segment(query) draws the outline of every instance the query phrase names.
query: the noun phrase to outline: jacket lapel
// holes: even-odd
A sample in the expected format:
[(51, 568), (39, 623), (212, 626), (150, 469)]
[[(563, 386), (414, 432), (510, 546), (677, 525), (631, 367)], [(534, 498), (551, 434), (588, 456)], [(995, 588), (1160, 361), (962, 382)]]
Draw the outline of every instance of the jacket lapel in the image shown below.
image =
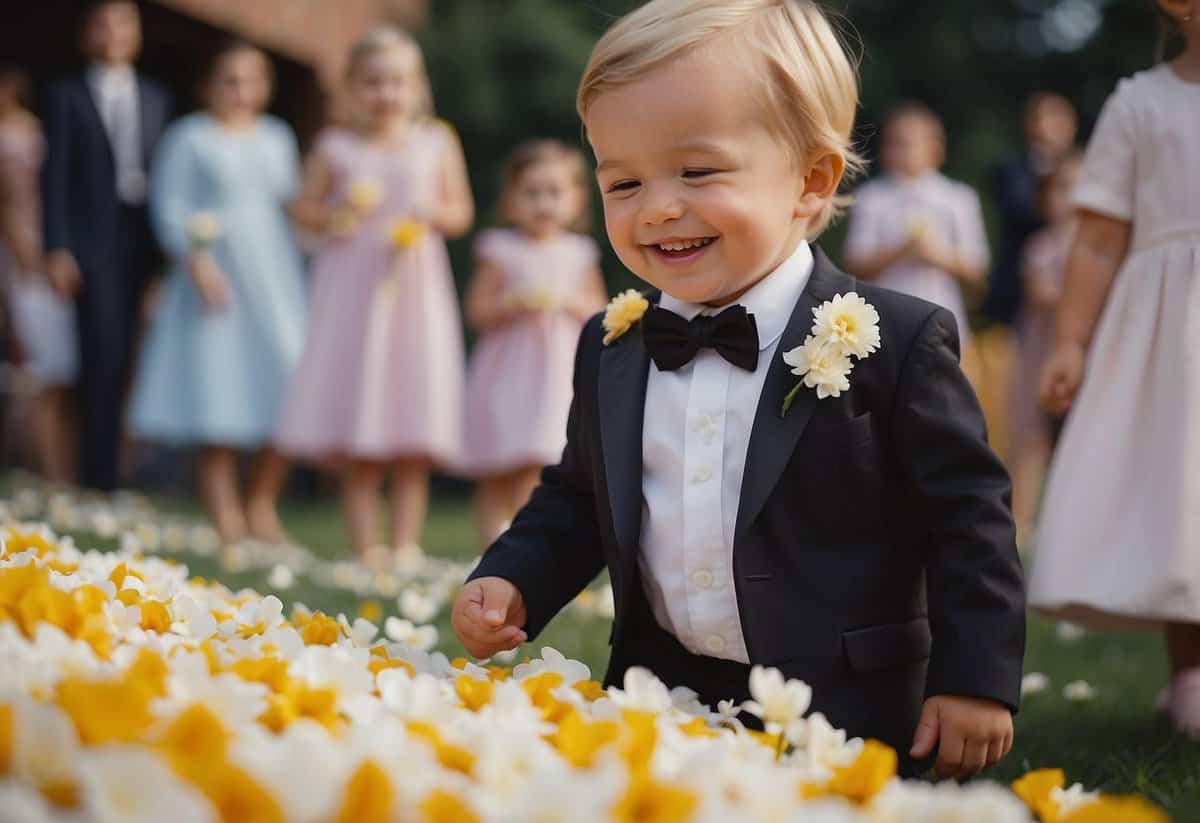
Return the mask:
[(762, 509), (792, 456), (798, 442), (816, 407), (817, 399), (815, 390), (801, 389), (785, 417), (781, 412), (785, 398), (799, 380), (781, 357), (784, 353), (802, 344), (812, 329), (814, 309), (837, 293), (852, 290), (854, 281), (836, 269), (821, 250), (813, 245), (814, 265), (808, 284), (798, 301), (772, 358), (756, 412), (745, 464), (735, 531), (735, 547)]
[(624, 556), (632, 556), (638, 545), (641, 523), (642, 477), (642, 439), (644, 410), (650, 359), (643, 340), (641, 323), (638, 323), (601, 353), (599, 380), (600, 431), (607, 489), (616, 540)]
[(106, 154), (111, 162), (112, 156), (112, 147), (108, 132), (102, 117), (97, 99), (91, 83), (86, 72), (78, 80), (77, 93), (79, 97), (81, 111), (90, 122), (90, 127), (94, 133), (98, 134), (101, 141), (108, 150)]

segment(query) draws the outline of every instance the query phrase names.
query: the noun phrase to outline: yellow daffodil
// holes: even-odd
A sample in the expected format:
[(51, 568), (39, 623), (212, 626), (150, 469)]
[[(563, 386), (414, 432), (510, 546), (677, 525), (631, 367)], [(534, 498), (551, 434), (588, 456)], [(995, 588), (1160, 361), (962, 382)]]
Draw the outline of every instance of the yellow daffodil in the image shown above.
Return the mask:
[(697, 796), (689, 790), (656, 781), (647, 774), (632, 777), (626, 791), (612, 810), (613, 819), (622, 823), (682, 823), (691, 817), (699, 801)]
[(396, 249), (407, 250), (416, 247), (424, 237), (426, 226), (420, 222), (403, 218), (399, 218), (392, 221), (388, 227), (388, 236)]
[(836, 769), (833, 777), (826, 788), (829, 793), (844, 797), (859, 804), (866, 803), (883, 789), (897, 774), (898, 760), (895, 750), (875, 740), (867, 740), (857, 759), (850, 765)]

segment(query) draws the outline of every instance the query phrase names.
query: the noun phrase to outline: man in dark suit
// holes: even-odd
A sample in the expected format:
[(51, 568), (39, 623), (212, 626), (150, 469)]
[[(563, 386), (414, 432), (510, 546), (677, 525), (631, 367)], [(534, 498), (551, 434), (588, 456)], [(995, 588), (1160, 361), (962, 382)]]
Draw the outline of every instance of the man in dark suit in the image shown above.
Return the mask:
[(49, 91), (45, 109), (47, 152), (42, 181), (47, 274), (58, 292), (77, 301), (80, 351), (80, 482), (85, 486), (109, 491), (117, 485), (122, 411), (133, 352), (139, 302), (156, 262), (157, 254), (145, 211), (146, 179), (152, 152), (170, 115), (170, 96), (159, 84), (137, 73), (132, 64), (142, 48), (139, 10), (133, 0), (103, 0), (87, 7), (80, 34), (81, 49), (90, 62), (85, 73), (59, 81)]
[(1026, 240), (1045, 223), (1038, 207), (1038, 183), (1041, 178), (1054, 170), (1061, 159), (1073, 149), (1077, 130), (1077, 114), (1067, 98), (1051, 92), (1037, 92), (1030, 97), (1025, 106), (1024, 119), (1025, 150), (999, 164), (992, 171), (992, 187), (995, 204), (1002, 222), (1002, 237), (995, 265), (989, 279), (989, 291), (981, 309), (989, 321), (1011, 326), (1023, 302), (1021, 259)]
[[(810, 242), (829, 224), (846, 162), (856, 102), (854, 70), (815, 4), (740, 4), (735, 10), (703, 0), (653, 0), (617, 23), (598, 43), (580, 86), (579, 106), (595, 156), (608, 236), (623, 263), (661, 294), (624, 293), (584, 329), (578, 347), (566, 449), (512, 525), (487, 551), (452, 607), (454, 630), (472, 656), (489, 656), (534, 636), (606, 566), (616, 602), (608, 683), (619, 683), (631, 666), (646, 666), (671, 686), (687, 685), (706, 703), (746, 698), (752, 665), (772, 666), (813, 686), (813, 706), (851, 734), (878, 738), (897, 749), (906, 772), (936, 749), (938, 773), (966, 777), (999, 760), (1010, 748), (1024, 643), (1024, 595), (1005, 470), (987, 445), (981, 411), (959, 366), (956, 322), (950, 313), (924, 301), (860, 283), (837, 270)], [(731, 36), (770, 20), (774, 36)]]

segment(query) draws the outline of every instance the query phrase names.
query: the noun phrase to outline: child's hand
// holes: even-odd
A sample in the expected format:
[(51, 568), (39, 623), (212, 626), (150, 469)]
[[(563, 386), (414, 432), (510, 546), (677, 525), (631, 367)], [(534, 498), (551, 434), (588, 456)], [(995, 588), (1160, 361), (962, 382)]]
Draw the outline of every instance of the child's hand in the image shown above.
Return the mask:
[(956, 777), (961, 780), (971, 777), (1002, 759), (1011, 749), (1013, 738), (1012, 715), (1007, 707), (995, 701), (951, 695), (940, 695), (929, 698), (925, 702), (910, 754), (918, 759), (928, 756), (937, 745), (938, 753), (935, 770), (940, 778)]
[(1041, 372), (1039, 391), (1041, 403), (1046, 410), (1055, 415), (1061, 416), (1068, 411), (1083, 380), (1086, 357), (1086, 352), (1083, 346), (1076, 343), (1067, 342), (1058, 344)]
[(521, 592), (509, 581), (498, 577), (481, 577), (467, 583), (457, 596), (452, 609), (452, 625), (458, 639), (472, 656), (479, 659), (490, 657), (496, 653), (514, 648), (526, 640), (527, 636), (523, 628), (526, 621), (526, 611)]
[(911, 253), (918, 261), (933, 267), (945, 270), (954, 268), (954, 254), (931, 229), (927, 229), (913, 235), (911, 242)]
[(188, 256), (187, 265), (189, 273), (207, 308), (211, 310), (218, 310), (226, 308), (232, 300), (232, 288), (226, 275), (207, 252), (198, 252)]

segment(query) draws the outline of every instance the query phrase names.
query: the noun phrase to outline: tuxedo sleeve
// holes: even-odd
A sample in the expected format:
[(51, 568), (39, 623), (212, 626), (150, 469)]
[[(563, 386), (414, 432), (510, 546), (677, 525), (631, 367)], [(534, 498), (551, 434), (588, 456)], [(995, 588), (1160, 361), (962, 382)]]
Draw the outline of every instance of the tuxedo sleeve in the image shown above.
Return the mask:
[(70, 181), (70, 119), (68, 93), (63, 86), (53, 86), (47, 95), (43, 115), (46, 150), (41, 177), (44, 247), (49, 251), (72, 248), (68, 227), (67, 209)]
[(511, 527), (488, 549), (469, 579), (494, 575), (509, 580), (521, 591), (526, 607), (527, 620), (524, 629), (531, 639), (600, 572), (604, 564), (586, 436), (587, 405), (594, 397), (598, 366), (597, 343), (602, 335), (597, 317), (584, 328), (576, 354), (573, 398), (567, 426), (567, 442), (559, 464), (546, 468), (528, 504), (517, 514)]
[(1018, 709), (1025, 632), (1025, 593), (1010, 507), (1011, 487), (1007, 472), (987, 443), (983, 416), (973, 391), (959, 367), (956, 322), (950, 313), (940, 308), (928, 317), (907, 354), (901, 373), (893, 417), (893, 435), (918, 530), (914, 538), (925, 555), (928, 609), (934, 643), (927, 675), (927, 695), (948, 694), (990, 699)]

